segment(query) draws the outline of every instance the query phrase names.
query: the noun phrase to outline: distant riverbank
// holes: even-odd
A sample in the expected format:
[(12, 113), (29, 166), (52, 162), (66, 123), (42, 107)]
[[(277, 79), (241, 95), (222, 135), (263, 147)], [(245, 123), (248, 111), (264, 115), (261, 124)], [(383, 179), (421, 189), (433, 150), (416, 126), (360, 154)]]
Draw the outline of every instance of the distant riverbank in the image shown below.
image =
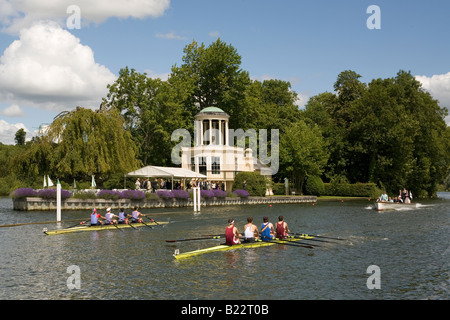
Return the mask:
[[(86, 210), (94, 208), (101, 209), (111, 208), (116, 209), (122, 208), (129, 209), (136, 207), (147, 209), (152, 208), (194, 207), (193, 199), (145, 199), (141, 200), (121, 199), (114, 200), (108, 199), (79, 199), (69, 198), (61, 202), (61, 210)], [(269, 204), (274, 204), (317, 203), (317, 196), (271, 196), (269, 197), (248, 197), (244, 198), (236, 197), (228, 197), (216, 199), (201, 199), (200, 206), (217, 206), (240, 205)], [(56, 199), (46, 199), (38, 197), (25, 197), (13, 199), (13, 209), (17, 211), (48, 211), (57, 209)]]

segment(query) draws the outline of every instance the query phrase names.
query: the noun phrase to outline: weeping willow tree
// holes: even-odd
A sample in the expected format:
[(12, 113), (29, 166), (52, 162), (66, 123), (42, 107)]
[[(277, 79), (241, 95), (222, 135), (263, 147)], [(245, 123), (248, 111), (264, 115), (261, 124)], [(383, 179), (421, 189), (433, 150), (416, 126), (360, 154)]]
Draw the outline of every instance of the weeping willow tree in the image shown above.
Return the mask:
[(114, 175), (119, 175), (136, 169), (140, 164), (136, 157), (136, 147), (132, 140), (131, 135), (125, 128), (123, 119), (117, 110), (99, 111), (77, 107), (74, 111), (62, 113), (56, 117), (43, 136), (38, 139), (17, 161), (17, 168), (21, 174), (34, 177), (49, 174), (70, 182), (72, 179), (87, 180), (94, 174), (100, 183)]

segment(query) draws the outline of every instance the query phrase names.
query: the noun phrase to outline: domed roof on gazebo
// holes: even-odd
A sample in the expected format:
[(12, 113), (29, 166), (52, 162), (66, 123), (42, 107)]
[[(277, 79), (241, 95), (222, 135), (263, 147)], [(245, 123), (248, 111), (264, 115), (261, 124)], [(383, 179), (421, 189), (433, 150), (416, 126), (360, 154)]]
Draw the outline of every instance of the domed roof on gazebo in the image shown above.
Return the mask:
[(202, 113), (209, 113), (213, 112), (214, 113), (226, 113), (223, 110), (217, 107), (207, 107), (203, 109), (199, 112)]
[(196, 116), (196, 117), (201, 116), (203, 118), (208, 115), (213, 115), (225, 117), (229, 117), (229, 116), (226, 112), (221, 109), (217, 107), (213, 107), (207, 107), (201, 110)]

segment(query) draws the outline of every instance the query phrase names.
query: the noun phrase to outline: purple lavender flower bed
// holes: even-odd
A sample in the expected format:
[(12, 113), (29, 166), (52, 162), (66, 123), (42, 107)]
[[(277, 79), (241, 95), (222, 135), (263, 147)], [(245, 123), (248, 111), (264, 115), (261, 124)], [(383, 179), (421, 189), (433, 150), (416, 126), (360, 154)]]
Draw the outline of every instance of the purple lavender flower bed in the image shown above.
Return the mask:
[[(39, 197), (46, 199), (56, 199), (57, 195), (57, 189), (53, 188), (48, 188), (50, 189), (43, 189), (38, 191), (37, 193)], [(71, 193), (69, 191), (62, 189), (61, 192), (61, 199), (63, 200), (71, 197)]]
[(215, 195), (214, 194), (213, 190), (201, 190), (200, 193), (201, 197), (205, 199), (209, 199), (214, 198)]
[(213, 190), (214, 196), (217, 198), (222, 199), (226, 197), (227, 197), (227, 192), (224, 191), (219, 189), (215, 189), (217, 190)]
[(189, 193), (187, 191), (181, 190), (173, 190), (171, 191), (174, 197), (174, 198), (182, 200), (187, 200), (189, 197)]
[(236, 190), (232, 192), (237, 195), (241, 198), (245, 198), (249, 197), (249, 195), (248, 191), (240, 189)]
[(16, 189), (14, 193), (14, 198), (18, 198), (33, 197), (37, 197), (38, 195), (37, 191), (31, 188), (18, 188), (20, 189)]
[(166, 199), (170, 199), (174, 198), (174, 194), (171, 191), (167, 190), (159, 190), (155, 192), (157, 193), (155, 194), (157, 194), (159, 198)]
[(100, 190), (97, 194), (97, 198), (113, 200), (117, 200), (123, 198), (123, 194), (122, 193), (118, 191), (108, 190)]
[(122, 194), (122, 198), (133, 200), (141, 200), (145, 199), (145, 193), (141, 191), (137, 190), (125, 190), (120, 194)]

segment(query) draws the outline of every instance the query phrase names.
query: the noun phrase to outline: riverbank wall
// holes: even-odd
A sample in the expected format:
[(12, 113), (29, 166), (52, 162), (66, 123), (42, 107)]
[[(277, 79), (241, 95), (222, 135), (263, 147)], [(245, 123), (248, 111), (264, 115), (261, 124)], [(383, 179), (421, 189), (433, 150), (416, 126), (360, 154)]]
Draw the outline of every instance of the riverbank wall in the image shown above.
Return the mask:
[[(166, 200), (160, 199), (157, 200), (153, 199), (138, 200), (122, 199), (117, 200), (97, 199), (78, 199), (70, 198), (65, 200), (61, 201), (61, 210), (92, 210), (93, 207), (99, 210), (109, 208), (116, 210), (120, 208), (128, 209), (132, 209), (137, 205), (140, 209), (161, 208), (192, 207), (194, 204), (192, 199), (183, 200), (175, 199), (170, 199)], [(317, 196), (271, 196), (267, 197), (250, 197), (246, 198), (232, 197), (228, 197), (220, 199), (201, 199), (201, 207), (214, 206), (245, 205), (270, 204), (300, 204), (313, 203), (317, 202)], [(23, 197), (25, 198), (13, 199), (13, 209), (19, 211), (52, 211), (57, 209), (57, 204), (55, 199), (45, 199), (38, 197)]]

